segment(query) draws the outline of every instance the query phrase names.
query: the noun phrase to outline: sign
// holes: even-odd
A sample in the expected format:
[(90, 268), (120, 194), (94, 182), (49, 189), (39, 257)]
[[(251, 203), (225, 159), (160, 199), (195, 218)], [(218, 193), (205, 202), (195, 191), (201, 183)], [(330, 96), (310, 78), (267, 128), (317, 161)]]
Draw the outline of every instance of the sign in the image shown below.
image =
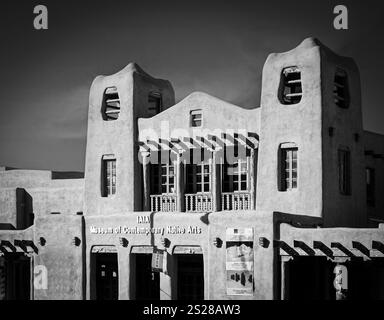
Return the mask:
[(226, 281), (227, 287), (227, 295), (253, 295), (253, 287), (254, 279), (253, 281), (254, 269), (254, 243), (253, 228), (227, 228), (226, 233), (226, 273), (227, 277)]
[(152, 272), (163, 272), (164, 268), (163, 269), (164, 257), (164, 250), (154, 249), (154, 251), (152, 254), (152, 262), (151, 264), (152, 268)]

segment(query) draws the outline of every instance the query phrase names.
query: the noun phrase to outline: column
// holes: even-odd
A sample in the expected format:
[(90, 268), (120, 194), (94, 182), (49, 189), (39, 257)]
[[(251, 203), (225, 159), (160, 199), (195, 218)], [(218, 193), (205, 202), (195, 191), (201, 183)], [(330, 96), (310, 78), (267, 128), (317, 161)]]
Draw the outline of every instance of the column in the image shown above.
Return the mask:
[(142, 152), (142, 156), (143, 174), (143, 211), (151, 211), (150, 186), (150, 152), (146, 151), (147, 152)]
[(255, 171), (256, 163), (256, 158), (257, 150), (252, 148), (251, 150), (250, 148), (250, 166), (249, 171), (250, 181), (249, 179), (250, 185), (250, 210), (255, 210), (256, 198), (256, 169)]
[(185, 193), (184, 186), (184, 164), (182, 160), (183, 160), (183, 151), (180, 150), (177, 157), (176, 170), (176, 175), (177, 183), (176, 187), (177, 199), (176, 198), (177, 210), (178, 212), (182, 212), (185, 211), (184, 208), (184, 191)]
[(213, 212), (221, 211), (221, 175), (220, 164), (219, 153), (214, 151), (212, 154), (212, 172), (211, 176), (212, 180), (212, 204)]
[(293, 259), (292, 258), (291, 256), (281, 256), (281, 275), (280, 279), (281, 285), (281, 300), (288, 300), (289, 298), (289, 293), (288, 295), (289, 289), (289, 261)]

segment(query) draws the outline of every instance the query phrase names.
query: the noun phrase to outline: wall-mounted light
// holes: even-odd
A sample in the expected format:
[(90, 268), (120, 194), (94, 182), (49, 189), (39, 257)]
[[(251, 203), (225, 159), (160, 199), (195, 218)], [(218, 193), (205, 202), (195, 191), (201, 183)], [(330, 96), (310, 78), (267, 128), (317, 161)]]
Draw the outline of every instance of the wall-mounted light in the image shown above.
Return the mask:
[(219, 237), (215, 237), (213, 240), (213, 245), (218, 248), (221, 248), (223, 243), (223, 242)]
[(162, 237), (161, 240), (161, 245), (165, 247), (166, 248), (168, 248), (170, 245), (170, 240), (168, 238)]
[(80, 238), (76, 237), (73, 237), (71, 243), (71, 244), (75, 246), (79, 246), (81, 243), (81, 242)]
[(119, 240), (120, 245), (124, 247), (127, 247), (129, 243), (129, 242), (126, 238), (122, 237), (120, 237)]
[(266, 248), (268, 247), (270, 242), (267, 238), (263, 237), (259, 237), (259, 246), (264, 247), (262, 248)]
[(44, 237), (40, 237), (39, 240), (39, 245), (41, 246), (45, 246), (46, 242), (46, 239)]

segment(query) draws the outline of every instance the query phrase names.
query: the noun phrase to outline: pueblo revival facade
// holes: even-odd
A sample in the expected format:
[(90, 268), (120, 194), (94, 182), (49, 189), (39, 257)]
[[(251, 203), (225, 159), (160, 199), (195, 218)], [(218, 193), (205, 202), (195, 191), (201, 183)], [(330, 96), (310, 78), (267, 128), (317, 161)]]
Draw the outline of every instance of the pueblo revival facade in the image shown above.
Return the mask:
[(384, 298), (384, 196), (384, 136), (363, 130), (359, 72), (353, 59), (338, 56), (314, 38), (308, 38), (291, 51), (269, 55), (263, 69), (260, 108), (244, 109), (198, 91), (176, 104), (171, 82), (153, 78), (133, 63), (113, 75), (96, 77), (90, 90), (85, 173), (0, 169), (0, 299), (262, 299), (331, 299)]

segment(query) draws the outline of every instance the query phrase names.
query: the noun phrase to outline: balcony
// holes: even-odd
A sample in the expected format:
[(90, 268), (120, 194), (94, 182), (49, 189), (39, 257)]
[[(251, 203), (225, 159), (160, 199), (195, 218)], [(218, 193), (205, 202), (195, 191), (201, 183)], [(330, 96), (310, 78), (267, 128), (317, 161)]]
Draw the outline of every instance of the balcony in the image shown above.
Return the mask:
[(151, 207), (151, 211), (154, 212), (173, 212), (177, 211), (177, 199), (176, 195), (150, 195)]
[(222, 210), (234, 210), (232, 211), (239, 210), (250, 210), (251, 208), (250, 198), (250, 193), (246, 192), (237, 192), (235, 193), (229, 192), (225, 193), (222, 193), (222, 197), (221, 201), (222, 203)]
[(186, 212), (212, 212), (213, 210), (213, 203), (212, 194), (208, 193), (203, 193), (201, 194), (185, 194), (185, 202)]

